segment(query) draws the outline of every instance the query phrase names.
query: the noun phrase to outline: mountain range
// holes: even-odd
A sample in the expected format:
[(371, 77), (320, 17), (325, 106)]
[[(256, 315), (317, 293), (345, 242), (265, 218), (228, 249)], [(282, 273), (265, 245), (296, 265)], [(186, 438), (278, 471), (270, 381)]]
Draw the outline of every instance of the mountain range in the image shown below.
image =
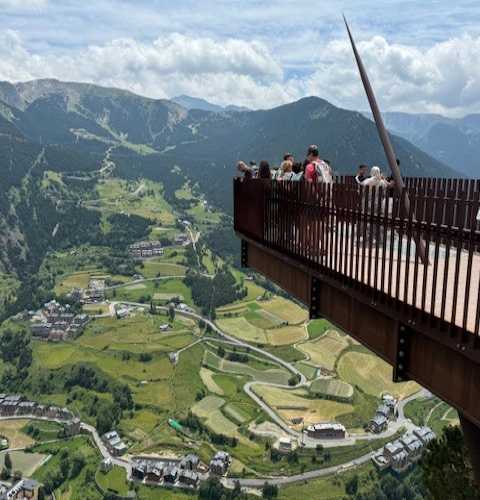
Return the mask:
[[(479, 177), (480, 169), (479, 159), (480, 155), (480, 114), (471, 114), (459, 119), (449, 118), (436, 114), (414, 114), (398, 112), (385, 112), (383, 116), (387, 128), (393, 133), (404, 138), (434, 158), (451, 166), (466, 176), (475, 178)], [(364, 115), (370, 117), (369, 112)]]
[(214, 104), (204, 99), (200, 98), (193, 97), (185, 95), (181, 95), (171, 98), (171, 102), (172, 101), (180, 105), (189, 110), (196, 109), (205, 111), (209, 111), (217, 113), (221, 113), (227, 111), (249, 111), (249, 108), (245, 107), (232, 105), (228, 105), (224, 107), (219, 105)]
[[(358, 164), (363, 162), (385, 166), (385, 158), (374, 124), (360, 113), (338, 108), (319, 98), (311, 97), (269, 110), (215, 112), (185, 107), (169, 100), (156, 100), (139, 96), (127, 91), (86, 84), (53, 80), (39, 80), (14, 84), (0, 81), (0, 265), (0, 271), (27, 273), (39, 263), (47, 249), (65, 246), (93, 234), (92, 227), (98, 222), (93, 213), (82, 206), (81, 201), (94, 187), (91, 174), (100, 169), (107, 156), (115, 168), (114, 175), (128, 179), (144, 177), (163, 183), (166, 192), (177, 189), (188, 179), (215, 205), (228, 213), (232, 208), (231, 179), (235, 174), (235, 163), (238, 159), (251, 160), (265, 159), (278, 165), (286, 150), (303, 160), (308, 144), (317, 143), (323, 157), (330, 160), (338, 173), (352, 173)], [(445, 164), (431, 157), (403, 138), (392, 137), (405, 175), (453, 176), (457, 173)], [(62, 204), (50, 193), (51, 187), (44, 177), (46, 170), (64, 174)], [(57, 232), (55, 228), (59, 223), (62, 230)]]

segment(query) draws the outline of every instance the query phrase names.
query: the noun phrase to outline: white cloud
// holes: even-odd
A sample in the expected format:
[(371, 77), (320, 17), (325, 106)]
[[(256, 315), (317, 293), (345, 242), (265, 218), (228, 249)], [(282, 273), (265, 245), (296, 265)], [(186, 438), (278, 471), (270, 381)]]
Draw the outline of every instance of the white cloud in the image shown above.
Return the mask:
[[(378, 98), (383, 108), (419, 112), (440, 112), (451, 115), (461, 114), (480, 110), (480, 68), (477, 63), (480, 57), (480, 37), (465, 36), (436, 44), (423, 50), (410, 46), (389, 43), (382, 37), (377, 36), (357, 44)], [(321, 64), (320, 68), (305, 81), (305, 91), (322, 95), (349, 107), (365, 109), (367, 104), (350, 47), (346, 41), (331, 41), (325, 49), (329, 56)]]
[(0, 8), (23, 10), (34, 8), (39, 8), (44, 7), (48, 4), (48, 0), (0, 0)]
[[(300, 72), (295, 76), (289, 76), (284, 71), (280, 57), (274, 55), (265, 42), (229, 38), (221, 39), (210, 36), (191, 36), (175, 33), (157, 37), (153, 42), (143, 42), (130, 38), (119, 39), (78, 49), (69, 49), (57, 54), (48, 51), (37, 53), (27, 47), (17, 32), (8, 30), (0, 38), (0, 79), (14, 81), (50, 77), (66, 80), (83, 81), (129, 89), (137, 93), (157, 98), (169, 97), (183, 93), (206, 98), (215, 103), (244, 105), (257, 108), (266, 108), (285, 103), (307, 95), (318, 95), (338, 105), (355, 109), (367, 109), (367, 104), (350, 47), (345, 39), (323, 40), (311, 32), (304, 33), (298, 40), (315, 42), (317, 57), (305, 66), (299, 63)], [(421, 48), (405, 44), (389, 43), (385, 37), (375, 36), (357, 43), (363, 58), (382, 109), (421, 112), (437, 112), (454, 115), (480, 111), (480, 37), (466, 35)], [(294, 63), (294, 52), (290, 50), (287, 61)]]

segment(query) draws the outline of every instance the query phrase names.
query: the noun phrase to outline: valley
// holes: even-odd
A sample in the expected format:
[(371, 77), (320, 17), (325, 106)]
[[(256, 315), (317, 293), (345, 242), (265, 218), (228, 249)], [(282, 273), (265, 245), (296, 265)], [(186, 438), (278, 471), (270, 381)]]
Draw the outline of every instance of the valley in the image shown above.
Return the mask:
[[(93, 475), (100, 488), (126, 493), (133, 487), (127, 480), (131, 473), (130, 458), (140, 456), (179, 458), (193, 452), (207, 465), (218, 450), (227, 450), (233, 460), (224, 484), (232, 487), (234, 478), (246, 487), (261, 487), (266, 477), (272, 482), (289, 475), (293, 480), (330, 481), (316, 478), (339, 471), (356, 460), (366, 472), (365, 490), (372, 486), (377, 473), (369, 457), (385, 444), (415, 427), (402, 413), (382, 434), (366, 433), (364, 427), (374, 415), (383, 392), (403, 400), (429, 409), (431, 400), (413, 383), (391, 384), (391, 367), (324, 320), (309, 321), (307, 311), (258, 277), (234, 267), (232, 255), (218, 253), (209, 243), (209, 236), (226, 217), (195, 195), (187, 182), (167, 201), (163, 184), (146, 179), (126, 180), (111, 175), (98, 179), (81, 204), (98, 215), (101, 244), (81, 244), (47, 252), (35, 276), (44, 297), (74, 304), (68, 297), (72, 290), (88, 290), (93, 281), (105, 281), (104, 297), (78, 307), (92, 319), (81, 334), (57, 343), (31, 338), (31, 361), (26, 371), (4, 359), (0, 363), (1, 384), (7, 392), (19, 392), (41, 404), (66, 407), (100, 435), (115, 428), (129, 449), (118, 466), (106, 474), (96, 471), (102, 455), (83, 436), (49, 444), (21, 437), (23, 425), (0, 426), (0, 433), (20, 447), (31, 447), (41, 459), (24, 465), (23, 472), (43, 481), (60, 467), (53, 458), (44, 464), (42, 459), (60, 452), (73, 455), (77, 447), (86, 465), (74, 480), (65, 479), (53, 488), (58, 496), (87, 494), (89, 498), (101, 498), (99, 491), (88, 484)], [(303, 431), (311, 424), (336, 421), (346, 428), (345, 439), (313, 439)], [(161, 256), (140, 259), (129, 256), (129, 245), (139, 240), (162, 241), (164, 248)], [(29, 331), (30, 322), (24, 313), (5, 320), (0, 331)], [(297, 444), (287, 454), (276, 451), (281, 438)], [(138, 498), (150, 498), (151, 491), (146, 485), (134, 485)], [(135, 237), (129, 237), (130, 217), (142, 222)], [(448, 406), (436, 422), (436, 431), (453, 421), (443, 418)], [(340, 488), (349, 472), (332, 482), (331, 488)], [(279, 498), (295, 498), (294, 490), (284, 489)], [(118, 213), (126, 218), (119, 226), (109, 218)], [(181, 423), (182, 433), (168, 424), (171, 419)], [(185, 498), (181, 491), (168, 493), (173, 498)], [(421, 420), (416, 409), (416, 424), (428, 423)], [(212, 282), (221, 289), (208, 288)], [(64, 183), (60, 174), (56, 183)]]

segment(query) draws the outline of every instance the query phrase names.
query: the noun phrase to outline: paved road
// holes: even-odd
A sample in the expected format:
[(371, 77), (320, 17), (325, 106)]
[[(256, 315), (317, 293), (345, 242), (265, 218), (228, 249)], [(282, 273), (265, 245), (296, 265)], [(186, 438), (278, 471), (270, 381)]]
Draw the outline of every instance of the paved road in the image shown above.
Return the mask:
[[(268, 405), (253, 392), (252, 386), (258, 382), (253, 381), (245, 384), (244, 389), (247, 395), (259, 405), (285, 433), (294, 437), (304, 443), (305, 447), (310, 448), (314, 448), (319, 444), (327, 448), (352, 445), (359, 439), (373, 441), (379, 439), (389, 438), (397, 433), (403, 427), (408, 431), (412, 431), (415, 426), (404, 417), (404, 408), (407, 403), (417, 398), (425, 396), (428, 391), (421, 391), (400, 402), (399, 405), (399, 416), (397, 420), (390, 423), (387, 430), (378, 434), (372, 434), (370, 433), (352, 436), (345, 439), (338, 440), (326, 439), (322, 440), (312, 439), (290, 428), (286, 422), (279, 416), (277, 412)], [(292, 373), (300, 376), (300, 382), (294, 386), (287, 386), (274, 384), (262, 383), (260, 384), (278, 387), (290, 390), (300, 388), (307, 385), (307, 379), (293, 364), (289, 363), (265, 350), (251, 345), (225, 333), (212, 321), (194, 312), (189, 312), (176, 309), (177, 314), (199, 321), (202, 320), (207, 324), (222, 338), (227, 340), (232, 344), (249, 349), (256, 352), (282, 366)], [(121, 301), (121, 303), (134, 306), (148, 308), (148, 305), (138, 303)], [(168, 311), (168, 308), (160, 306), (158, 310)]]
[[(380, 449), (368, 453), (356, 459), (340, 465), (311, 471), (300, 474), (284, 477), (267, 478), (269, 484), (282, 485), (313, 479), (341, 472), (352, 467), (368, 462)], [(202, 320), (229, 343), (246, 347), (270, 359), (283, 366), (293, 373), (301, 375), (299, 386), (305, 385), (306, 379), (294, 366), (268, 352), (250, 345), (224, 333), (211, 321), (193, 312), (175, 310), (178, 314), (196, 320)], [(125, 469), (129, 479), (131, 476), (131, 463), (125, 459), (112, 456), (101, 439), (95, 427), (83, 422), (80, 429), (90, 433), (103, 458), (109, 458), (112, 463)], [(227, 486), (233, 488), (237, 480), (243, 488), (261, 488), (264, 484), (266, 479), (223, 478), (222, 482)], [(255, 382), (246, 383), (245, 390), (269, 415), (280, 426), (280, 417), (251, 391), (251, 387)], [(412, 424), (404, 419), (404, 408), (407, 403), (418, 397), (428, 397), (428, 392), (423, 390), (401, 402), (399, 406), (399, 418), (407, 428)], [(0, 420), (8, 420), (29, 419), (51, 421), (65, 424), (64, 420), (25, 415), (23, 416), (0, 417)], [(120, 302), (139, 307), (149, 307), (143, 304), (128, 302)], [(382, 435), (369, 436), (373, 439), (380, 439)], [(336, 442), (329, 440), (327, 444), (337, 446)], [(316, 445), (324, 442), (320, 440), (314, 440)], [(168, 311), (167, 307), (159, 307), (158, 309)], [(200, 339), (196, 342), (207, 341), (212, 339)], [(282, 421), (282, 430), (286, 424)], [(286, 388), (282, 384), (277, 387)], [(289, 434), (296, 431), (289, 430)]]

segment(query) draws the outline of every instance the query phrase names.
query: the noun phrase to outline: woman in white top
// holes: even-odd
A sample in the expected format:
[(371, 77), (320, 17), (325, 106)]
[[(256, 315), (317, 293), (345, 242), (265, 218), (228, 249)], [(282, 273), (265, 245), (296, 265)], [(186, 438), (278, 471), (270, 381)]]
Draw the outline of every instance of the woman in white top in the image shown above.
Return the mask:
[(365, 180), (361, 183), (362, 186), (375, 187), (380, 187), (385, 188), (389, 186), (388, 182), (382, 174), (380, 168), (377, 166), (373, 166), (370, 173), (370, 177)]

